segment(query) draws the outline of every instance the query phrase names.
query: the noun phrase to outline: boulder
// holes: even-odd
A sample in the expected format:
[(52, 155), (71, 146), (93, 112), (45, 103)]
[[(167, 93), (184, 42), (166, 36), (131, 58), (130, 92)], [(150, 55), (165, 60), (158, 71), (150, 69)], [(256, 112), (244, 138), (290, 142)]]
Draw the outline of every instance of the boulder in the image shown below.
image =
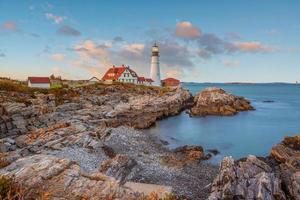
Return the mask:
[(262, 200), (266, 199), (275, 200), (290, 199), (300, 200), (300, 135), (292, 137), (286, 137), (283, 141), (272, 148), (270, 155), (266, 158), (261, 158), (259, 159), (254, 156), (249, 156), (240, 160), (235, 162), (231, 157), (225, 157), (220, 166), (219, 173), (212, 184), (211, 191), (209, 198), (210, 200), (227, 199), (257, 199)]
[(13, 175), (17, 182), (22, 183), (22, 187), (24, 188), (25, 199), (92, 199), (108, 199), (113, 196), (117, 199), (128, 199), (128, 195), (126, 198), (126, 189), (121, 187), (113, 178), (108, 177), (101, 173), (85, 174), (81, 171), (79, 166), (69, 160), (47, 155), (35, 155), (19, 159), (13, 163), (4, 168), (0, 169), (0, 174), (10, 177)]
[(172, 167), (178, 167), (180, 168), (188, 164), (198, 163), (201, 160), (206, 159), (206, 156), (204, 155), (204, 151), (202, 147), (200, 146), (192, 146), (184, 145), (186, 146), (179, 147), (175, 149), (171, 152), (165, 155), (161, 156), (161, 162), (166, 165)]
[(223, 89), (219, 88), (211, 87), (212, 88), (207, 88), (203, 90), (194, 97), (194, 104), (190, 111), (191, 116), (203, 116), (212, 115), (229, 116), (234, 115), (241, 111), (253, 110), (254, 109), (251, 105), (249, 101), (242, 97), (239, 97), (225, 92)]
[(283, 141), (279, 144), (276, 145), (272, 148), (270, 157), (275, 159), (278, 163), (278, 168), (277, 173), (279, 173), (281, 177), (283, 186), (287, 189), (288, 194), (286, 194), (292, 198), (299, 200), (300, 198), (300, 135), (298, 135), (294, 137), (285, 137)]
[(271, 168), (264, 162), (260, 160), (254, 156), (248, 156), (245, 161), (241, 161), (235, 164), (234, 161), (231, 157), (225, 157), (221, 163), (219, 173), (213, 182), (211, 189), (211, 193), (208, 199), (211, 200), (234, 199), (251, 199), (264, 200), (287, 199), (281, 187), (281, 180), (273, 173)]
[(116, 179), (120, 181), (121, 184), (124, 184), (126, 180), (126, 177), (130, 174), (132, 170), (136, 165), (137, 164), (135, 160), (125, 155), (118, 154), (113, 158), (106, 161), (100, 166), (100, 172), (104, 173), (109, 176), (115, 177)]

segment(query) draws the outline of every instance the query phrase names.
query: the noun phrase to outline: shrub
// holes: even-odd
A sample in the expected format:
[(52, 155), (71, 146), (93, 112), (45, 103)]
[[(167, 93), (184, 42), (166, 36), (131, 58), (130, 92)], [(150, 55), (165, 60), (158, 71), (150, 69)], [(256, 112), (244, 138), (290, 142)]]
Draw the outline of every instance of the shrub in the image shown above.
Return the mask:
[(0, 199), (3, 200), (17, 200), (24, 199), (24, 191), (17, 182), (13, 178), (2, 175), (0, 175)]

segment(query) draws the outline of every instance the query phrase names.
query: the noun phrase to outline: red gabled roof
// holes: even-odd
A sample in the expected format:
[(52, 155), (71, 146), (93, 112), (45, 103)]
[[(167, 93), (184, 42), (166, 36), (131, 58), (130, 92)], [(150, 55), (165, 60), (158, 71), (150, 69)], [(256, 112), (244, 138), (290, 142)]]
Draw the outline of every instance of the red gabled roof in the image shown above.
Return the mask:
[(102, 79), (103, 80), (115, 80), (119, 78), (120, 76), (125, 70), (126, 69), (125, 66), (121, 66), (123, 67), (111, 67), (105, 74)]
[(145, 81), (145, 77), (138, 77), (138, 81), (144, 82)]
[(136, 75), (137, 76), (136, 72), (131, 69), (128, 67), (123, 66), (119, 67), (116, 67), (114, 66), (110, 68), (105, 74), (102, 79), (103, 80), (117, 80), (125, 70), (126, 69), (128, 69), (131, 73)]
[(50, 81), (49, 77), (28, 77), (28, 81), (30, 81), (32, 83), (50, 83)]

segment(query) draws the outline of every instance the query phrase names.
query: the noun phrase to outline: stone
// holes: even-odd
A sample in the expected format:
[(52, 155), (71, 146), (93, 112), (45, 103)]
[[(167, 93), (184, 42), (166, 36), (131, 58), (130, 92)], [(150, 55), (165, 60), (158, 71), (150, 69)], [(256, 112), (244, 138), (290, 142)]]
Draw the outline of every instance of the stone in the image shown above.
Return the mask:
[(170, 167), (182, 168), (183, 167), (186, 165), (192, 164), (196, 164), (200, 162), (200, 160), (203, 160), (208, 158), (204, 155), (204, 151), (202, 147), (200, 146), (192, 146), (184, 145), (186, 146), (182, 146), (175, 149), (170, 153), (162, 156), (160, 158), (162, 163)]
[(236, 165), (231, 157), (225, 157), (221, 163), (218, 175), (213, 182), (210, 195), (208, 199), (210, 200), (233, 199), (248, 199), (269, 200), (273, 200), (278, 199), (282, 200), (286, 199), (285, 194), (281, 187), (281, 180), (273, 173), (271, 168), (267, 164), (253, 156), (248, 156), (245, 161), (240, 161)]
[(115, 177), (116, 179), (120, 181), (121, 184), (124, 184), (126, 180), (126, 178), (131, 172), (131, 171), (136, 165), (137, 164), (135, 160), (129, 157), (124, 155), (119, 154), (114, 157), (115, 158), (110, 159), (103, 163), (100, 167), (100, 172), (105, 173), (106, 175)]
[(274, 146), (271, 151), (270, 157), (275, 159), (277, 162), (279, 166), (278, 167), (277, 173), (279, 173), (280, 174), (282, 178), (283, 186), (287, 189), (289, 198), (290, 197), (299, 200), (300, 198), (300, 135), (296, 135), (298, 136), (290, 137), (285, 137), (283, 141), (281, 143)]
[(82, 173), (78, 165), (66, 159), (60, 159), (53, 156), (45, 155), (35, 155), (19, 159), (8, 166), (0, 169), (0, 174), (7, 176), (13, 176), (18, 181), (23, 183), (25, 198), (36, 199), (40, 198), (41, 196), (50, 199), (96, 199), (105, 199), (114, 194), (115, 198), (126, 199), (126, 189), (121, 187), (115, 180), (100, 173), (86, 174)]
[(234, 115), (241, 111), (253, 110), (254, 109), (251, 105), (249, 101), (242, 97), (240, 97), (230, 94), (226, 93), (223, 89), (219, 88), (211, 87), (212, 88), (207, 88), (198, 93), (194, 98), (194, 104), (192, 108), (191, 108), (189, 112), (191, 116), (204, 116), (211, 115), (230, 116)]

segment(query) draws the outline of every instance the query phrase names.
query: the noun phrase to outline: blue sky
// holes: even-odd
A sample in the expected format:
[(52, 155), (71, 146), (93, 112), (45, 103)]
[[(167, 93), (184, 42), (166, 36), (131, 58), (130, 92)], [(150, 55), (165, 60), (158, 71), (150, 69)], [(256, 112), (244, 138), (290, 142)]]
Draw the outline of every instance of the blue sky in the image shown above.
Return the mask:
[(48, 76), (54, 74), (71, 79), (87, 79), (93, 76), (101, 78), (107, 68), (113, 65), (130, 65), (140, 76), (149, 76), (151, 46), (155, 40), (160, 45), (161, 53), (161, 72), (163, 77), (175, 77), (184, 81), (207, 82), (294, 82), (300, 79), (300, 1), (258, 0), (247, 1), (239, 0), (197, 0), (175, 1), (168, 0), (160, 1), (132, 0), (128, 1), (114, 0), (107, 1), (61, 0), (52, 1), (32, 0), (0, 0), (0, 76), (8, 76), (12, 78), (24, 79), (28, 76)]

